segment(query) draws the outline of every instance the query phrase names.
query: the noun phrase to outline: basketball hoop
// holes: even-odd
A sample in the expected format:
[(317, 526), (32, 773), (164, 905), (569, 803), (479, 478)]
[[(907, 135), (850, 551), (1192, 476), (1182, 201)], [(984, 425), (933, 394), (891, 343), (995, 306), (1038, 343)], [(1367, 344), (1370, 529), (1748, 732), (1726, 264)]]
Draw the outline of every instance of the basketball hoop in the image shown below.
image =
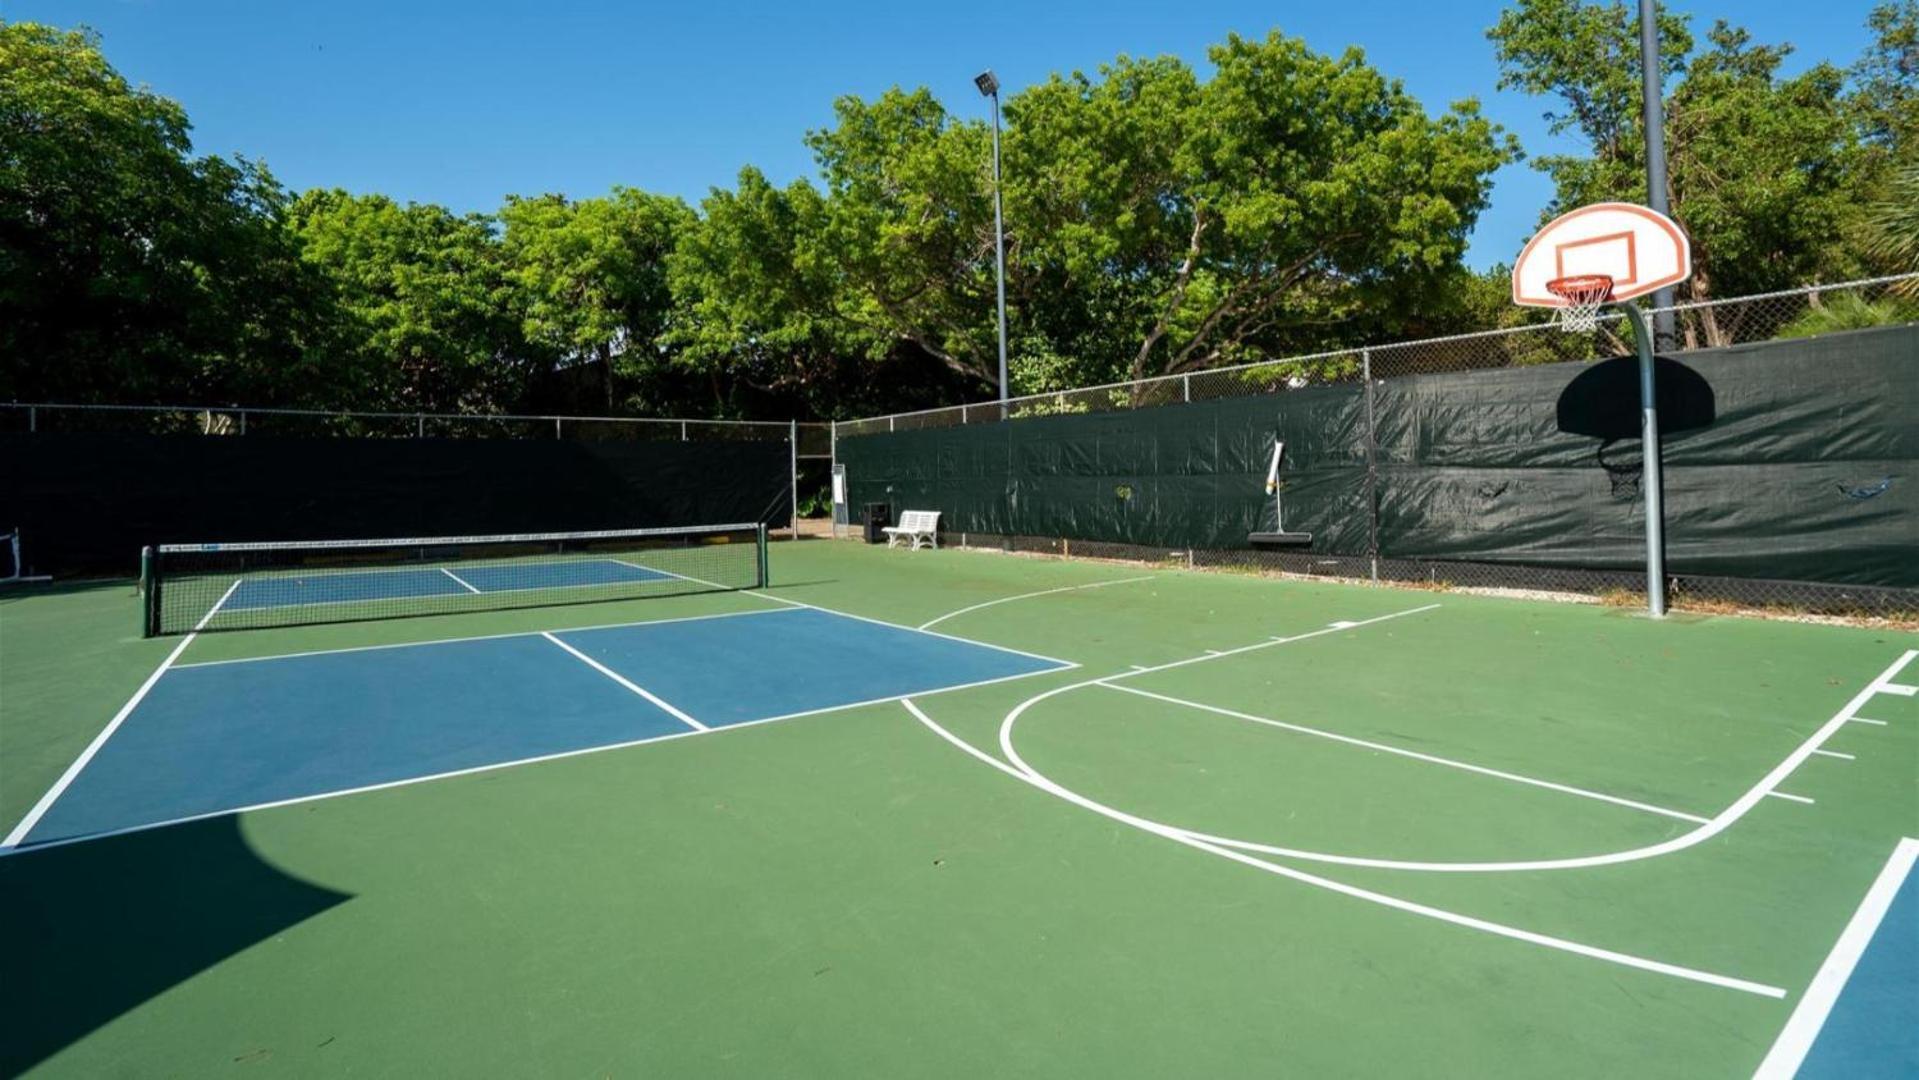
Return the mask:
[(1612, 298), (1614, 277), (1603, 274), (1590, 274), (1556, 278), (1546, 283), (1546, 288), (1565, 302), (1559, 309), (1559, 324), (1565, 332), (1593, 331), (1597, 326), (1598, 311)]

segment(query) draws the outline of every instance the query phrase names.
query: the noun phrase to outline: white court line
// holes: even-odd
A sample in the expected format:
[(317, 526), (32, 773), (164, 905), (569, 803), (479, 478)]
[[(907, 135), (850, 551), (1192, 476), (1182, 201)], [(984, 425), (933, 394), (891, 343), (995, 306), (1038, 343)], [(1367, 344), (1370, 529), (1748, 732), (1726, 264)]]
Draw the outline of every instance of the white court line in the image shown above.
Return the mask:
[(954, 617), (1000, 604), (1072, 591), (1100, 588), (1112, 585), (1154, 580), (1152, 574), (1122, 579), (1118, 579), (1050, 589), (999, 598), (949, 612), (919, 625), (916, 629), (923, 630)]
[(1847, 753), (1833, 751), (1822, 749), (1816, 749), (1812, 752), (1817, 755), (1841, 759), (1850, 761), (1856, 759), (1855, 755)]
[(1603, 802), (1700, 824), (1708, 823), (1708, 818), (1590, 790), (1410, 750), (1310, 727), (1272, 719), (1131, 687), (1102, 682), (1098, 686), (1168, 703), (1390, 754)]
[(1775, 790), (1765, 792), (1768, 796), (1808, 805), (1816, 804), (1816, 800), (1812, 798), (1795, 795)]
[(635, 747), (643, 745), (761, 726), (768, 724), (901, 701), (909, 697), (928, 697), (1076, 669), (1080, 665), (1069, 663), (1061, 667), (999, 677), (731, 723), (608, 744), (585, 747), (430, 774), (223, 809), (66, 838), (14, 849), (0, 847), (0, 857), (16, 857), (76, 844), (221, 817), (343, 797)]
[(474, 594), (481, 594), (482, 591), (474, 586), (445, 567), (439, 567), (440, 572), (450, 578), (455, 582)]
[[(175, 670), (248, 663), (347, 653), (421, 647), (539, 636), (544, 630), (504, 632), (492, 634), (302, 651), (287, 653), (203, 661), (174, 665)], [(764, 617), (786, 613), (787, 609), (754, 609), (749, 610), (649, 620), (557, 628), (555, 632), (566, 633), (638, 627), (744, 616)]]
[(242, 579), (235, 579), (217, 601), (150, 675), (91, 742), (0, 843), (0, 852), (17, 847), (129, 716), (159, 680), (239, 587)]
[(1434, 603), (1363, 620), (1330, 625), (1324, 628), (1288, 637), (1277, 637), (1252, 644), (1225, 650), (1207, 650), (1205, 654), (1163, 664), (1142, 667), (1089, 682), (1102, 682), (1173, 669), (1313, 638), (1438, 609), (1442, 605)]
[(1852, 721), (1873, 726), (1888, 726), (1888, 722), (1880, 720), (1854, 716), (1850, 718)]
[[(1737, 822), (1773, 788), (1808, 759), (1813, 751), (1851, 719), (1852, 712), (1869, 700), (1919, 654), (1919, 650), (1909, 650), (1860, 691), (1811, 736), (1738, 799), (1705, 824), (1679, 836), (1647, 846), (1597, 854), (1553, 859), (1495, 862), (1428, 862), (1382, 859), (1284, 848), (1204, 834), (1160, 823), (1205, 842), (1236, 849), (1342, 865), (1427, 872), (1477, 873), (1580, 869), (1649, 859), (1684, 850), (1710, 839)], [(1008, 715), (1001, 728), (1002, 749), (1009, 745), (1011, 726), (1026, 709), (1049, 696), (1134, 676), (1214, 660), (1213, 656), (1203, 655), (1151, 668), (1140, 668), (1057, 688), (1020, 704)], [(1271, 646), (1277, 642), (1268, 641), (1227, 652), (1225, 656)], [(1370, 623), (1430, 609), (1437, 604), (1366, 621)], [(1302, 640), (1335, 631), (1328, 629), (1307, 633), (1291, 640)]]
[(1889, 683), (1882, 688), (1884, 692), (1901, 696), (1911, 697), (1919, 694), (1919, 686)]
[(887, 621), (871, 617), (823, 607), (775, 595), (768, 591), (753, 591), (747, 595), (795, 607), (807, 609), (887, 627), (922, 634), (1044, 661), (1058, 665), (1076, 667), (1076, 663), (1058, 658), (1010, 647)]
[(1849, 978), (1919, 856), (1919, 839), (1905, 838), (1900, 840), (1809, 985), (1754, 1076), (1755, 1080), (1788, 1080), (1797, 1073)]
[(1204, 841), (1183, 831), (1135, 817), (1087, 799), (1034, 774), (1022, 772), (1023, 761), (1009, 765), (972, 746), (940, 726), (908, 699), (902, 703), (922, 724), (959, 749), (1017, 779), (1101, 815), (1185, 845), (1272, 874), (1382, 906), (1532, 944), (1642, 970), (1779, 999), (1787, 992), (1779, 988), (1558, 938), (1403, 899), (1324, 878)]
[(541, 632), (543, 637), (626, 689), (648, 701), (690, 727), (700, 731), (706, 731), (710, 728), (682, 710), (628, 679), (550, 632)]

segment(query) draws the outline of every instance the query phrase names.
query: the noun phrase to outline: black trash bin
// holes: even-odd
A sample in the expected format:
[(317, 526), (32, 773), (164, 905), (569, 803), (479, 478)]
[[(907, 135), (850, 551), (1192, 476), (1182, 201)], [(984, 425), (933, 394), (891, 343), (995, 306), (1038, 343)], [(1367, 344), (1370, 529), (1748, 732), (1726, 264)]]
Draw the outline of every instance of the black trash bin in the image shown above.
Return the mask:
[(884, 543), (887, 538), (882, 530), (890, 523), (890, 505), (883, 502), (864, 504), (865, 540), (870, 544)]

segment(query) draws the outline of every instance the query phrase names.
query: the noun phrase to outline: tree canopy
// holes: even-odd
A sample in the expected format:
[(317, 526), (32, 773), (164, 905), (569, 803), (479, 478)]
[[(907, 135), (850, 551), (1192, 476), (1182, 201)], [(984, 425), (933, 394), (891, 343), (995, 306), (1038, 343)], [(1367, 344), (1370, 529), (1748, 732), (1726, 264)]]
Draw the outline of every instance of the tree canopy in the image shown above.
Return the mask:
[[(1669, 206), (1692, 240), (1694, 271), (1683, 298), (1704, 299), (1767, 291), (1859, 272), (1864, 266), (1858, 235), (1872, 171), (1864, 147), (1872, 140), (1896, 142), (1912, 81), (1910, 37), (1915, 7), (1911, 0), (1876, 9), (1871, 18), (1879, 42), (1852, 75), (1824, 61), (1788, 78), (1781, 72), (1793, 46), (1756, 43), (1749, 32), (1723, 19), (1697, 39), (1686, 16), (1662, 11), (1659, 17), (1667, 133)], [(1554, 132), (1579, 136), (1587, 152), (1541, 156), (1533, 162), (1555, 182), (1555, 197), (1544, 216), (1601, 200), (1647, 201), (1636, 13), (1624, 2), (1589, 3), (1584, 0), (1519, 0), (1489, 32), (1502, 68), (1501, 88), (1518, 88), (1555, 101), (1547, 115)]]
[[(837, 100), (830, 125), (805, 134), (815, 174), (780, 186), (749, 165), (695, 205), (625, 186), (594, 197), (529, 193), (480, 214), (325, 188), (290, 195), (260, 162), (195, 154), (184, 108), (121, 77), (90, 33), (0, 21), (0, 396), (20, 400), (277, 404), (429, 411), (564, 411), (764, 417), (860, 415), (989, 396), (997, 380), (991, 129), (917, 88)], [(1007, 97), (1003, 143), (1009, 338), (1014, 392), (1042, 392), (1511, 321), (1501, 268), (1474, 274), (1460, 261), (1500, 169), (1521, 149), (1473, 100), (1432, 108), (1353, 48), (1331, 55), (1278, 32), (1228, 38), (1208, 50), (1206, 73), (1177, 56), (1119, 57), (1091, 72), (1059, 73)], [(1674, 210), (1695, 241), (1691, 297), (1726, 296), (1852, 273), (1910, 268), (1914, 130), (1919, 127), (1919, 0), (1888, 0), (1868, 15), (1873, 44), (1847, 67), (1818, 62), (1788, 75), (1791, 45), (1760, 43), (1728, 21), (1697, 34), (1686, 16), (1661, 14)], [(1548, 98), (1551, 129), (1583, 145), (1534, 160), (1556, 188), (1548, 213), (1598, 199), (1645, 199), (1635, 14), (1623, 0), (1516, 0), (1489, 32), (1504, 86)]]

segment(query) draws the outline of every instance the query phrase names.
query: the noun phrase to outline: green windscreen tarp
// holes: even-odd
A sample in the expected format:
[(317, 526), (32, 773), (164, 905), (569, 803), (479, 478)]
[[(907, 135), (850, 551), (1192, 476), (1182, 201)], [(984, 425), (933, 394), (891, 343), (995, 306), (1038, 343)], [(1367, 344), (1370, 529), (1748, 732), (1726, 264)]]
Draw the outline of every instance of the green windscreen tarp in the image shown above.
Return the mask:
[[(845, 438), (837, 443), (853, 503), (943, 511), (943, 527), (954, 532), (1085, 539), (1154, 547), (1220, 549), (1246, 547), (1248, 533), (1275, 529), (1273, 501), (1262, 490), (1274, 438), (1286, 441), (1285, 526), (1314, 534), (1313, 552), (1366, 556), (1375, 529), (1379, 556), (1627, 571), (1643, 564), (1636, 362), (1620, 358), (1588, 364), (1558, 364), (1397, 378), (1374, 383), (1370, 435), (1364, 385), (1311, 388), (1273, 395)], [(1903, 587), (1919, 586), (1919, 329), (1909, 325), (1685, 353), (1659, 362), (1669, 569), (1676, 573)], [(1368, 483), (1368, 444), (1377, 468)]]

